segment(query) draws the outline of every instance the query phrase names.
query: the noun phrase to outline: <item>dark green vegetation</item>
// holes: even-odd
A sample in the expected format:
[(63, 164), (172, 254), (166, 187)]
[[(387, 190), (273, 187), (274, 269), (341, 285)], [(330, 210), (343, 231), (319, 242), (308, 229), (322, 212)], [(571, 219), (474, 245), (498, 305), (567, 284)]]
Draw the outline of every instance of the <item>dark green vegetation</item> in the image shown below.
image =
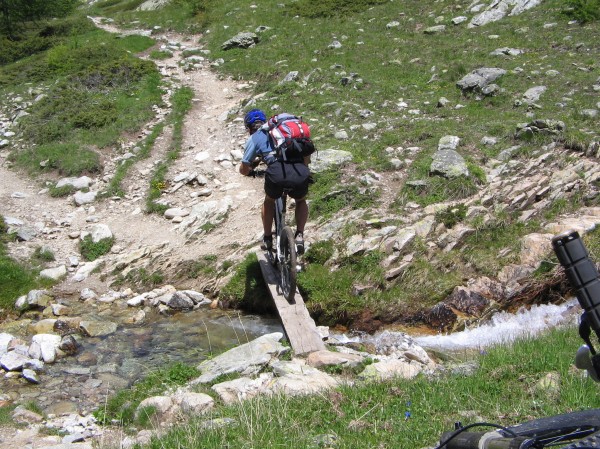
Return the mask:
[[(291, 440), (295, 448), (315, 448), (327, 437), (331, 447), (349, 449), (371, 447), (402, 448), (432, 447), (438, 442), (442, 432), (452, 430), (454, 422), (462, 421), (464, 425), (479, 421), (510, 425), (537, 417), (577, 410), (600, 407), (596, 384), (572, 368), (573, 354), (579, 344), (577, 331), (573, 328), (553, 331), (537, 340), (522, 340), (509, 347), (500, 346), (484, 351), (476, 359), (477, 366), (470, 375), (441, 374), (433, 378), (419, 376), (413, 380), (400, 380), (378, 383), (360, 382), (319, 395), (297, 398), (279, 396), (247, 400), (232, 406), (222, 406), (216, 397), (217, 406), (210, 416), (204, 416), (178, 427), (144, 447), (156, 449), (174, 448), (203, 449), (229, 447), (269, 448), (288, 447)], [(210, 428), (201, 425), (206, 419), (233, 418), (237, 424)], [(550, 373), (559, 377), (556, 384), (546, 381), (546, 387), (540, 386)]]
[(172, 111), (169, 118), (169, 123), (172, 124), (172, 132), (170, 144), (165, 160), (158, 164), (152, 176), (149, 190), (146, 201), (146, 210), (150, 213), (164, 213), (168, 206), (157, 202), (161, 195), (163, 190), (167, 187), (165, 176), (169, 167), (179, 156), (181, 150), (183, 125), (184, 118), (192, 106), (193, 91), (188, 87), (184, 87), (177, 90), (172, 97)]
[(565, 14), (570, 17), (583, 23), (591, 22), (600, 19), (600, 0), (568, 0), (565, 2), (568, 8), (567, 7)]
[(149, 424), (148, 419), (152, 413), (151, 410), (146, 410), (137, 417), (135, 415), (136, 408), (145, 399), (149, 397), (158, 395), (168, 389), (184, 385), (190, 380), (199, 375), (199, 373), (195, 368), (179, 363), (178, 363), (150, 372), (147, 377), (137, 382), (129, 388), (121, 391), (113, 397), (109, 398), (105, 406), (94, 413), (95, 417), (103, 424), (109, 424), (113, 422), (126, 426), (136, 421), (137, 424)]
[(28, 115), (20, 120), (20, 131), (24, 140), (23, 149), (12, 152), (11, 158), (16, 164), (35, 174), (53, 171), (69, 176), (100, 172), (102, 168), (101, 151), (116, 145), (124, 132), (136, 131), (153, 116), (152, 105), (161, 103), (160, 78), (153, 63), (135, 58), (133, 54), (154, 45), (152, 38), (131, 36), (121, 39), (97, 29), (87, 17), (76, 14), (62, 19), (31, 22), (19, 32), (18, 39), (5, 41), (0, 48), (0, 94), (9, 102), (18, 96), (33, 96), (34, 103), (28, 110)]
[(14, 305), (17, 298), (33, 289), (46, 287), (52, 284), (50, 281), (39, 278), (40, 264), (48, 260), (50, 255), (43, 251), (36, 251), (31, 261), (25, 262), (17, 261), (7, 254), (6, 243), (14, 239), (14, 234), (8, 234), (8, 227), (5, 223), (4, 218), (0, 215), (0, 320), (14, 311)]
[(18, 40), (20, 32), (30, 23), (51, 17), (64, 17), (73, 11), (79, 3), (79, 0), (0, 0), (0, 37), (4, 40)]
[(79, 246), (80, 252), (84, 259), (88, 261), (93, 261), (104, 255), (108, 253), (112, 247), (114, 243), (114, 238), (106, 238), (102, 239), (97, 242), (93, 241), (91, 236), (87, 235), (80, 241)]

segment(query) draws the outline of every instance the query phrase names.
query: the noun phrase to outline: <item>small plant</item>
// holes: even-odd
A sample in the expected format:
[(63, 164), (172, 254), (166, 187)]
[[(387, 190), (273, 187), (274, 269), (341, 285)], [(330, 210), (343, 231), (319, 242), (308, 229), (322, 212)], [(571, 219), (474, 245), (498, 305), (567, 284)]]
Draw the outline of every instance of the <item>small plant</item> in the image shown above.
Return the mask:
[(334, 244), (332, 240), (328, 240), (324, 241), (320, 241), (310, 246), (305, 256), (305, 260), (310, 263), (315, 263), (323, 265), (333, 256), (335, 251)]
[(51, 249), (50, 249), (46, 247), (37, 247), (34, 251), (32, 258), (37, 261), (42, 262), (50, 262), (55, 260), (55, 256)]
[(65, 197), (74, 193), (75, 193), (76, 189), (71, 185), (65, 185), (60, 187), (50, 186), (49, 191), (50, 196), (55, 198), (60, 197)]
[(451, 206), (445, 209), (440, 211), (435, 214), (435, 220), (439, 223), (443, 223), (446, 228), (451, 229), (457, 224), (465, 219), (467, 211), (467, 206), (461, 203), (456, 206)]
[(162, 51), (154, 50), (150, 53), (149, 57), (154, 60), (162, 60), (167, 59), (173, 56), (172, 52), (166, 51)]
[(79, 248), (80, 252), (84, 259), (88, 261), (93, 261), (104, 255), (108, 253), (112, 247), (114, 243), (114, 237), (106, 238), (102, 239), (97, 242), (93, 241), (91, 236), (87, 235), (81, 241), (80, 239)]
[(122, 390), (107, 400), (104, 408), (99, 409), (94, 412), (94, 416), (103, 424), (110, 424), (113, 420), (122, 424), (126, 425), (134, 422), (136, 409), (141, 402), (145, 399), (152, 396), (158, 395), (170, 388), (183, 385), (193, 378), (199, 375), (198, 369), (179, 362), (149, 373), (144, 379), (139, 381), (128, 389)]
[(154, 287), (163, 284), (166, 276), (160, 271), (155, 271), (150, 273), (144, 268), (137, 268), (130, 271), (124, 276), (116, 271), (112, 274), (116, 274), (116, 278), (111, 285), (116, 286), (131, 285), (135, 286)]

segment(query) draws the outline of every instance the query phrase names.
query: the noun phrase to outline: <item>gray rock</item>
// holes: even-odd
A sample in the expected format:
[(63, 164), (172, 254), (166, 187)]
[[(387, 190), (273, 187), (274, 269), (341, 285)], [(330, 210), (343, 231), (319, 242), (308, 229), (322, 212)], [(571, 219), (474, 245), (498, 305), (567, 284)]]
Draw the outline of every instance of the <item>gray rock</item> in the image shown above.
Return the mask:
[(22, 226), (17, 230), (16, 235), (18, 240), (21, 241), (30, 241), (34, 239), (38, 234), (37, 230), (31, 227), (26, 226)]
[(522, 101), (527, 104), (532, 104), (538, 101), (543, 93), (547, 90), (547, 86), (536, 86), (529, 89), (524, 93), (522, 97)]
[(232, 38), (228, 40), (221, 45), (222, 50), (226, 50), (234, 48), (248, 48), (253, 46), (259, 42), (259, 37), (255, 33), (249, 32), (241, 32)]
[(458, 147), (460, 143), (460, 138), (456, 136), (447, 135), (440, 138), (440, 139), (438, 143), (438, 151), (447, 150), (456, 150)]
[(7, 352), (10, 342), (15, 338), (13, 335), (6, 333), (0, 333), (0, 356), (1, 356)]
[(451, 18), (451, 22), (455, 25), (458, 25), (468, 20), (468, 17), (464, 16), (459, 16), (452, 19)]
[(480, 92), (487, 86), (499, 78), (506, 74), (506, 70), (498, 68), (481, 68), (475, 70), (467, 75), (457, 82), (457, 87), (464, 91), (476, 91)]
[(463, 157), (454, 150), (443, 150), (435, 152), (430, 168), (430, 173), (435, 175), (435, 174), (443, 176), (447, 178), (453, 178), (461, 176), (469, 176), (469, 171)]
[(109, 239), (113, 238), (113, 234), (108, 225), (102, 224), (97, 224), (92, 227), (90, 233), (90, 237), (91, 235), (92, 242), (97, 243), (105, 239)]
[(495, 50), (490, 53), (490, 55), (495, 56), (517, 56), (524, 53), (523, 50), (506, 47), (502, 47)]
[(95, 201), (97, 194), (98, 193), (93, 191), (87, 192), (85, 192), (79, 191), (74, 194), (73, 199), (76, 205), (79, 206), (91, 203)]
[(279, 342), (284, 335), (280, 332), (264, 335), (250, 342), (232, 349), (212, 359), (203, 362), (197, 367), (203, 375), (192, 381), (193, 384), (198, 383), (208, 383), (215, 379), (221, 375), (237, 372), (243, 375), (249, 375), (258, 373), (261, 369), (275, 357), (288, 350)]
[(81, 330), (87, 335), (91, 337), (104, 336), (109, 335), (117, 331), (117, 327), (118, 327), (116, 323), (103, 321), (81, 321), (80, 326)]
[(472, 19), (468, 26), (470, 28), (486, 25), (491, 22), (499, 21), (508, 15), (517, 15), (528, 9), (532, 8), (540, 4), (543, 0), (497, 0), (492, 2), (484, 11), (472, 18)]
[(346, 354), (338, 352), (334, 352), (326, 350), (312, 352), (308, 355), (307, 362), (309, 365), (315, 368), (319, 368), (327, 366), (338, 365), (343, 366), (356, 367), (365, 360), (365, 357), (357, 354)]
[(281, 80), (279, 84), (285, 84), (291, 82), (297, 81), (299, 77), (299, 72), (297, 71), (291, 71), (285, 76), (283, 80)]
[(443, 32), (446, 30), (446, 26), (444, 25), (437, 25), (435, 26), (429, 27), (424, 30), (424, 34), (438, 34)]
[(317, 155), (313, 155), (311, 159), (311, 163), (310, 167), (312, 172), (316, 173), (324, 171), (335, 166), (343, 165), (348, 162), (352, 161), (352, 154), (349, 152), (341, 150), (328, 149), (328, 150), (319, 151)]
[(506, 149), (500, 152), (497, 157), (498, 160), (505, 161), (511, 160), (513, 156), (521, 147), (519, 146), (513, 146), (511, 147)]
[(30, 355), (42, 360), (46, 363), (53, 363), (56, 358), (58, 349), (62, 338), (58, 335), (50, 334), (37, 334), (32, 337), (32, 341), (29, 350)]
[(58, 181), (55, 187), (60, 188), (66, 186), (70, 186), (78, 190), (89, 188), (90, 184), (92, 183), (92, 179), (86, 176), (76, 178), (75, 177), (63, 178)]
[(23, 369), (22, 374), (23, 378), (27, 380), (29, 382), (35, 384), (39, 384), (40, 382), (37, 376), (36, 372), (30, 369)]
[(188, 215), (189, 215), (189, 210), (182, 208), (170, 208), (165, 211), (164, 216), (167, 219), (172, 219), (178, 217), (184, 217)]
[(58, 267), (50, 268), (40, 271), (40, 276), (46, 278), (54, 280), (59, 280), (65, 276), (66, 276), (67, 272), (67, 270), (65, 265), (61, 265)]
[(6, 353), (0, 357), (0, 366), (4, 369), (8, 371), (17, 371), (22, 369), (24, 365), (30, 358), (15, 351), (11, 351)]

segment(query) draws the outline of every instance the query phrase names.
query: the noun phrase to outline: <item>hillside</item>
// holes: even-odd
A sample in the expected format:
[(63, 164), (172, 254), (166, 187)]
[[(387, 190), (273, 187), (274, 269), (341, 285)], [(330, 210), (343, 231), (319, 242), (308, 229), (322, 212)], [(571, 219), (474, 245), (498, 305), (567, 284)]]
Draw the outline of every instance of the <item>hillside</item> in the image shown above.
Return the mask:
[[(43, 245), (56, 254), (54, 265), (78, 253), (75, 233), (102, 222), (115, 236), (115, 246), (95, 277), (107, 285), (138, 287), (150, 280), (193, 287), (234, 306), (250, 307), (263, 292), (239, 290), (247, 283), (235, 270), (260, 238), (261, 181), (239, 177), (237, 167), (245, 137), (239, 121), (245, 108), (258, 105), (270, 113), (287, 110), (303, 115), (311, 124), (319, 152), (312, 166), (317, 183), (312, 187), (308, 253), (300, 284), (313, 313), (324, 324), (344, 324), (371, 331), (383, 323), (411, 322), (420, 317), (436, 327), (450, 328), (456, 319), (429, 317), (427, 310), (452, 295), (473, 296), (477, 302), (513, 304), (534, 272), (549, 255), (549, 236), (569, 226), (584, 232), (594, 229), (597, 200), (598, 106), (599, 88), (596, 45), (590, 39), (598, 25), (570, 20), (559, 2), (525, 7), (495, 22), (479, 23), (496, 11), (468, 5), (436, 6), (425, 12), (406, 3), (401, 11), (385, 9), (375, 4), (363, 12), (358, 6), (354, 20), (331, 19), (340, 29), (298, 45), (308, 24), (319, 27), (328, 11), (307, 8), (287, 31), (268, 26), (269, 15), (257, 15), (255, 6), (241, 5), (222, 16), (216, 4), (207, 10), (205, 35), (179, 35), (152, 24), (159, 16), (140, 12), (135, 27), (147, 21), (147, 29), (127, 29), (131, 15), (111, 6), (124, 33), (100, 18), (94, 22), (119, 36), (152, 36), (159, 42), (141, 54), (154, 57), (164, 80), (162, 105), (152, 107), (155, 118), (138, 131), (104, 147), (82, 142), (100, 157), (95, 166), (60, 166), (65, 157), (29, 148), (29, 142), (45, 138), (31, 130), (41, 117), (38, 112), (21, 133), (4, 140), (3, 169), (13, 165), (38, 172), (28, 190), (9, 172), (3, 174), (4, 215), (17, 219), (17, 226), (37, 227), (36, 237), (10, 247), (11, 253), (25, 259)], [(5, 89), (4, 135), (20, 132), (15, 118), (36, 105), (10, 84)], [(169, 125), (171, 95), (178, 90), (192, 96), (184, 121)], [(89, 176), (81, 182), (88, 199), (70, 195), (77, 190), (60, 173)], [(226, 49), (225, 40), (252, 28), (250, 43)], [(294, 60), (288, 59), (285, 32), (296, 33)], [(30, 96), (43, 97), (44, 86), (27, 88)], [(132, 258), (136, 260), (116, 276), (113, 268)], [(573, 223), (571, 217), (588, 216), (583, 224)], [(450, 56), (461, 48), (463, 56), (457, 60)], [(261, 57), (260, 65), (243, 62)], [(6, 80), (15, 77), (9, 65)], [(42, 189), (49, 185), (52, 199)], [(40, 201), (53, 205), (48, 211)]]
[[(246, 138), (241, 119), (248, 108), (259, 107), (272, 114), (289, 110), (307, 119), (319, 150), (311, 165), (315, 181), (309, 197), (311, 211), (299, 287), (316, 322), (340, 330), (375, 332), (381, 330), (455, 331), (484, 321), (498, 311), (563, 300), (569, 290), (550, 250), (550, 238), (568, 228), (581, 232), (594, 260), (600, 260), (599, 205), (600, 75), (597, 16), (574, 1), (429, 2), (374, 0), (343, 2), (207, 1), (153, 2), (104, 0), (90, 3), (70, 17), (42, 24), (41, 30), (23, 30), (23, 39), (3, 46), (0, 74), (0, 214), (3, 218), (0, 259), (3, 269), (1, 300), (2, 332), (17, 332), (29, 324), (68, 315), (69, 301), (85, 305), (111, 324), (110, 306), (124, 312), (113, 321), (142, 326), (155, 309), (168, 315), (177, 307), (152, 300), (172, 292), (194, 292), (193, 306), (271, 312), (254, 256), (261, 238), (262, 179), (242, 177), (237, 170)], [(29, 291), (48, 287), (54, 301), (45, 308)], [(26, 277), (13, 263), (27, 267)]]

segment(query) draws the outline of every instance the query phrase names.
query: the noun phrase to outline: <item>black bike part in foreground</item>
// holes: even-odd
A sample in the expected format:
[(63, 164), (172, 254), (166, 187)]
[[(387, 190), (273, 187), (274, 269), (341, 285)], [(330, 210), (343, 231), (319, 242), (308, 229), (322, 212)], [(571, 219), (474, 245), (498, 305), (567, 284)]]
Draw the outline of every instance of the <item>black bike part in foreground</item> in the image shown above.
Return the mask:
[[(597, 339), (600, 339), (600, 281), (595, 264), (590, 259), (588, 253), (577, 231), (568, 231), (553, 237), (552, 242), (553, 248), (561, 265), (564, 267), (566, 275), (575, 291), (578, 301), (584, 311), (582, 315), (579, 327), (579, 335), (584, 341), (590, 352), (584, 358), (587, 362), (581, 361), (576, 362), (578, 368), (585, 368), (594, 380), (600, 381), (600, 354), (597, 354), (591, 339), (591, 331), (595, 333)], [(581, 347), (586, 351), (586, 347)]]
[[(460, 428), (454, 432), (447, 432), (442, 435), (441, 444), (435, 449), (525, 449), (529, 448), (540, 449), (550, 447), (560, 447), (564, 449), (594, 447), (590, 444), (599, 439), (598, 432), (600, 432), (600, 409), (592, 409), (533, 420), (517, 425), (501, 429), (496, 432), (467, 432), (466, 430), (473, 427), (491, 425), (486, 423), (479, 423)], [(566, 446), (559, 443), (573, 443)]]
[(297, 272), (296, 268), (297, 258), (293, 230), (287, 226), (283, 228), (280, 238), (280, 258), (279, 265), (281, 280), (281, 286), (283, 295), (289, 302), (293, 302), (296, 291), (297, 279)]

